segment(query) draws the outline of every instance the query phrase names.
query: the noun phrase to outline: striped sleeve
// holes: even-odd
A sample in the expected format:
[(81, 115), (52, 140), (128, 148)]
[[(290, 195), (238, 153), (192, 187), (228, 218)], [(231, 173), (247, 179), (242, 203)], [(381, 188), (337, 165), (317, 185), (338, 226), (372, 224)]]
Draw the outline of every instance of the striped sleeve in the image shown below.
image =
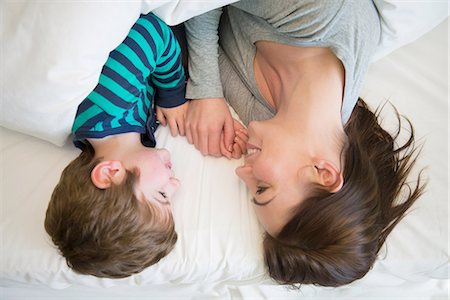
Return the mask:
[(171, 29), (166, 24), (156, 17), (153, 16), (155, 22), (153, 28), (160, 35), (160, 39), (155, 39), (155, 41), (160, 43), (157, 46), (158, 52), (156, 58), (156, 62), (155, 69), (151, 76), (151, 80), (156, 89), (155, 103), (159, 106), (167, 108), (177, 106), (186, 102), (185, 95), (185, 73), (182, 64), (181, 49), (179, 44)]
[(154, 110), (152, 106), (152, 100), (161, 101), (163, 107), (171, 107), (179, 105), (185, 102), (184, 93), (184, 71), (181, 65), (180, 48), (169, 27), (152, 14), (148, 14), (140, 17), (131, 29), (124, 41), (115, 49), (111, 52), (102, 70), (98, 84), (95, 88), (79, 106), (72, 129), (75, 145), (79, 147), (80, 143), (89, 138), (101, 138), (109, 135), (130, 132), (153, 134), (156, 126), (146, 126), (154, 123)]

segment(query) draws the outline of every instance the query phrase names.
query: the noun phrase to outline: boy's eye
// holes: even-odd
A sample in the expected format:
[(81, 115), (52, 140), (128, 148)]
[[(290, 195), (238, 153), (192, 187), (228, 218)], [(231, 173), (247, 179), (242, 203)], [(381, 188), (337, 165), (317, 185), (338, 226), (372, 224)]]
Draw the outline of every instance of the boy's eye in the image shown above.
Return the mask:
[(155, 200), (164, 205), (170, 205), (170, 201), (166, 199), (168, 198), (165, 192), (160, 191), (158, 192), (163, 199), (159, 198), (161, 197), (156, 197)]

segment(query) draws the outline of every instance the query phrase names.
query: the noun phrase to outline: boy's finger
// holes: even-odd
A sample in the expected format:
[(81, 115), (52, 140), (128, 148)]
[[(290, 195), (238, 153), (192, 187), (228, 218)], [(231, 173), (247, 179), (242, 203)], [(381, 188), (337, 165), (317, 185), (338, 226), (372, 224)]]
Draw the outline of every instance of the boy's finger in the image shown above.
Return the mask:
[(166, 122), (165, 117), (162, 111), (161, 110), (157, 108), (156, 111), (157, 120), (162, 124), (160, 125), (166, 126)]
[(249, 138), (247, 137), (249, 136), (244, 133), (238, 130), (235, 134), (236, 134), (236, 137), (238, 137), (243, 141), (246, 143), (247, 142)]
[(169, 126), (171, 133), (172, 136), (174, 137), (178, 135), (178, 128), (177, 123), (175, 119), (169, 119)]
[(248, 131), (244, 128), (237, 130), (237, 134), (239, 134), (239, 135), (244, 137), (246, 138), (243, 138), (248, 140)]
[(241, 154), (246, 154), (247, 152), (246, 141), (241, 138), (239, 137), (241, 136), (236, 136), (235, 141), (235, 145), (237, 144), (239, 147), (241, 151)]
[(233, 149), (232, 156), (234, 159), (238, 159), (240, 158), (242, 154), (240, 146), (236, 143), (233, 144)]
[(188, 141), (189, 144), (193, 144), (193, 141), (191, 132), (189, 127), (186, 127), (186, 137)]
[(181, 136), (185, 136), (185, 131), (184, 122), (185, 124), (184, 118), (185, 117), (181, 116), (179, 121), (177, 121), (178, 129), (178, 131)]

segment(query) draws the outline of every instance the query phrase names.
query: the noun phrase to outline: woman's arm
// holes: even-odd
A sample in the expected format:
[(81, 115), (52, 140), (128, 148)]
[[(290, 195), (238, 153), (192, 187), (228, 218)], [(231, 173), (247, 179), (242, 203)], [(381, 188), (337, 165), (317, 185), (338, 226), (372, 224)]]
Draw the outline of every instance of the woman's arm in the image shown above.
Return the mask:
[(223, 155), (230, 158), (232, 154), (234, 137), (233, 120), (223, 95), (218, 62), (218, 29), (222, 9), (219, 8), (188, 20), (185, 24), (189, 56), (189, 78), (187, 86), (186, 98), (192, 99), (187, 112), (185, 125), (187, 140), (192, 144), (204, 155), (208, 155), (219, 156)]
[(223, 94), (219, 71), (218, 56), (218, 30), (220, 18), (223, 10), (219, 8), (185, 21), (185, 26), (189, 57), (188, 61), (189, 69), (189, 78), (187, 87), (186, 98), (190, 99), (223, 98)]

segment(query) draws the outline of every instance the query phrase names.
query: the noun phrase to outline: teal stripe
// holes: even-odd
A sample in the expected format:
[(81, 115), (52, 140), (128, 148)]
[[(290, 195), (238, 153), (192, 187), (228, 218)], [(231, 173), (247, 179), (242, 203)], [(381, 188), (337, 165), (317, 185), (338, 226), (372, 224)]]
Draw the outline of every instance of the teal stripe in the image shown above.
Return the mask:
[[(173, 43), (170, 45), (169, 52), (164, 56), (158, 57), (157, 64), (161, 64), (163, 63), (175, 52), (174, 56), (173, 56), (172, 60), (176, 59), (180, 54), (180, 48), (177, 43)], [(172, 38), (175, 39), (175, 38), (176, 37)]]
[[(136, 102), (136, 97), (138, 97), (139, 96), (132, 93), (127, 89), (118, 84), (116, 81), (110, 78), (103, 74), (101, 74), (99, 82), (105, 87), (111, 91), (119, 97), (125, 101), (130, 102)], [(118, 107), (119, 110), (122, 111), (125, 109)], [(139, 90), (139, 85), (135, 87)], [(109, 103), (109, 100), (105, 98), (103, 99), (106, 99)], [(97, 105), (102, 106), (99, 104), (98, 102)]]
[[(144, 102), (145, 108), (150, 110), (151, 108), (151, 100), (147, 97), (147, 93), (146, 93), (144, 98)], [(149, 94), (153, 96), (154, 94), (154, 90), (152, 86), (148, 84), (147, 85), (147, 90)]]
[[(145, 100), (143, 101), (139, 101), (137, 104), (138, 113), (141, 119), (145, 122), (146, 122), (147, 118), (147, 114), (145, 112), (144, 108), (143, 103)], [(146, 98), (146, 95), (143, 95), (144, 98)]]
[(138, 55), (130, 48), (125, 44), (121, 44), (120, 46), (116, 48), (116, 50), (129, 59), (135, 66), (137, 68), (140, 70), (144, 70), (147, 68), (140, 59)]
[(173, 65), (177, 63), (177, 58), (178, 58), (180, 54), (179, 52), (180, 52), (178, 47), (176, 47), (175, 50), (177, 52), (172, 59), (173, 60), (168, 61), (164, 66), (160, 66), (160, 64), (164, 63), (167, 59), (158, 60), (157, 63), (157, 67), (156, 71), (159, 73), (165, 73), (169, 71), (173, 66)]
[(104, 131), (103, 125), (103, 121), (99, 121), (92, 129), (90, 129), (91, 131), (102, 132)]
[(89, 98), (93, 103), (97, 105), (103, 110), (110, 115), (118, 115), (123, 114), (126, 110), (117, 106), (113, 104), (106, 98), (94, 90), (89, 96)]
[(175, 75), (176, 73), (181, 71), (184, 75), (184, 73), (183, 69), (181, 65), (179, 65), (179, 67), (175, 70), (169, 73), (158, 74), (154, 74), (154, 78), (155, 77), (159, 79), (166, 79), (171, 77)]
[[(143, 26), (149, 33), (152, 37), (156, 46), (157, 50), (156, 56), (161, 55), (163, 52), (165, 48), (164, 37), (160, 36), (158, 32), (151, 22), (143, 18), (139, 18), (141, 19), (138, 19), (137, 23)], [(159, 24), (162, 29), (163, 34), (167, 33), (165, 32), (166, 26), (162, 26), (158, 19)]]
[[(154, 90), (153, 86), (150, 85), (148, 81), (147, 84), (147, 86), (146, 87), (149, 94), (154, 95)], [(146, 102), (146, 104), (148, 108), (150, 103), (147, 104)]]
[(128, 114), (125, 119), (126, 122), (130, 125), (135, 125), (142, 126), (142, 123), (141, 123), (135, 119), (131, 110), (130, 110)]
[(180, 48), (177, 43), (175, 43), (176, 38), (174, 36), (172, 39), (172, 43), (169, 45), (167, 45), (167, 48), (163, 50), (165, 51), (168, 47), (169, 48), (169, 52), (164, 56), (161, 56), (158, 61), (158, 64), (164, 63), (167, 59), (168, 58), (172, 55), (175, 50), (176, 52), (173, 58), (175, 58), (180, 55)]
[[(114, 59), (110, 57), (107, 62), (106, 65), (119, 74), (124, 78), (132, 85), (140, 89), (144, 86), (143, 85), (137, 78), (135, 74), (131, 72), (121, 63)], [(143, 74), (144, 81), (145, 79), (150, 74)], [(147, 71), (146, 69), (147, 73), (149, 73), (148, 69)]]
[[(146, 56), (148, 63), (154, 68), (156, 64), (154, 56), (154, 54), (147, 40), (138, 32), (133, 29), (134, 30), (131, 30), (128, 36), (130, 38), (134, 40), (141, 48)], [(148, 74), (145, 75), (148, 76)]]
[(122, 116), (118, 117), (120, 116), (116, 117), (113, 119), (112, 119), (110, 124), (112, 128), (117, 128), (122, 126), (119, 121), (122, 119)]
[(103, 112), (99, 107), (95, 106), (92, 106), (87, 109), (78, 115), (77, 116), (73, 124), (72, 129), (72, 133), (74, 133), (91, 118)]

